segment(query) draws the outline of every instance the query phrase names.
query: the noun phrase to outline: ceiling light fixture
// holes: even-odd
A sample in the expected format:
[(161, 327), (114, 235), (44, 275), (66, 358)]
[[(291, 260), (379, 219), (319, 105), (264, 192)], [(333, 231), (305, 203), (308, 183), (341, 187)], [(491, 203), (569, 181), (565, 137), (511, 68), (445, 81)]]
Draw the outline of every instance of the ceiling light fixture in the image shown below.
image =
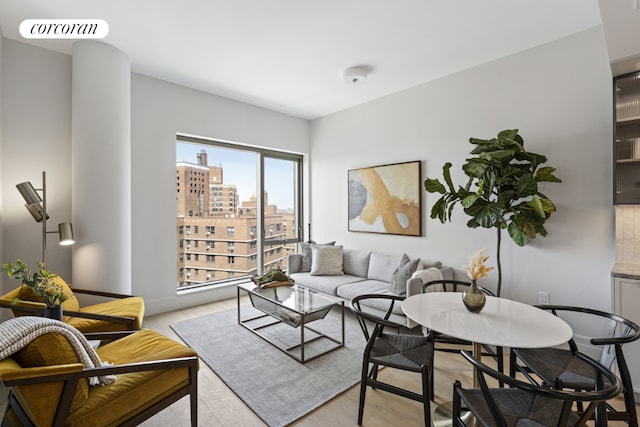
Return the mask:
[(343, 74), (343, 79), (347, 84), (352, 85), (361, 85), (365, 83), (367, 79), (368, 72), (365, 67), (352, 67), (345, 70)]

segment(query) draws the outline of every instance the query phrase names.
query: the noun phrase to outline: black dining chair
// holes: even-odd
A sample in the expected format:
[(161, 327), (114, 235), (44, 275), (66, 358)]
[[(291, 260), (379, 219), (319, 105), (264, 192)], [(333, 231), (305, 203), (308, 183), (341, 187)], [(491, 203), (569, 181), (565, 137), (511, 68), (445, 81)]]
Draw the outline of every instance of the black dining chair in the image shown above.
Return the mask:
[[(443, 279), (439, 280), (435, 280), (424, 283), (422, 289), (422, 293), (431, 292), (463, 292), (471, 286), (470, 282), (448, 279)], [(472, 346), (471, 342), (435, 331), (429, 331), (433, 336), (436, 351), (459, 354), (460, 350), (459, 346)], [(492, 357), (495, 361), (500, 372), (504, 372), (503, 348), (499, 346), (494, 349), (487, 345), (483, 345), (483, 355)], [(478, 285), (479, 290), (489, 296), (495, 296), (491, 291)], [(432, 380), (430, 387), (431, 394), (433, 395), (434, 391)], [(449, 347), (453, 345), (458, 347)]]
[[(363, 357), (358, 416), (358, 425), (362, 425), (366, 392), (367, 386), (417, 401), (422, 403), (423, 407), (425, 427), (431, 427), (431, 419), (430, 402), (432, 398), (429, 385), (432, 378), (433, 362), (433, 341), (430, 335), (407, 334), (401, 332), (407, 327), (389, 320), (391, 314), (395, 304), (399, 304), (405, 297), (395, 295), (367, 294), (355, 297), (350, 303), (351, 310), (355, 313), (367, 341)], [(378, 379), (378, 371), (381, 366), (419, 373), (422, 380), (422, 394), (416, 393), (382, 381)], [(369, 312), (368, 308), (382, 309), (385, 313), (383, 317)]]
[[(584, 426), (599, 403), (615, 397), (619, 394), (622, 388), (621, 382), (611, 371), (587, 356), (580, 354), (576, 356), (585, 366), (590, 374), (596, 381), (595, 389), (588, 391), (578, 391), (561, 388), (561, 380), (557, 379), (555, 388), (531, 383), (513, 378), (495, 370), (475, 359), (467, 352), (463, 350), (462, 355), (472, 364), (477, 373), (480, 385), (480, 389), (464, 389), (459, 381), (455, 380), (453, 390), (453, 404), (452, 425), (459, 427), (466, 426), (463, 415), (469, 410), (478, 422), (474, 424), (489, 427), (539, 426)], [(485, 375), (510, 386), (503, 388), (489, 388)], [(572, 409), (577, 401), (586, 405), (579, 414)]]
[[(569, 323), (577, 325), (589, 325), (590, 329), (600, 331), (589, 338), (591, 344), (602, 348), (600, 363), (609, 369), (616, 360), (617, 370), (622, 382), (625, 410), (617, 410), (609, 404), (604, 404), (604, 408), (597, 408), (593, 417), (597, 426), (607, 426), (607, 420), (626, 421), (630, 427), (638, 427), (638, 422), (632, 381), (622, 348), (623, 344), (635, 341), (640, 338), (640, 331), (638, 325), (631, 321), (615, 314), (588, 308), (558, 305), (540, 305), (539, 307), (561, 317)], [(533, 383), (555, 387), (556, 378), (560, 380), (563, 388), (575, 390), (594, 390), (595, 380), (573, 338), (568, 344), (568, 348), (553, 348), (531, 349), (516, 348), (511, 350), (510, 359), (510, 376), (514, 377), (519, 372)]]

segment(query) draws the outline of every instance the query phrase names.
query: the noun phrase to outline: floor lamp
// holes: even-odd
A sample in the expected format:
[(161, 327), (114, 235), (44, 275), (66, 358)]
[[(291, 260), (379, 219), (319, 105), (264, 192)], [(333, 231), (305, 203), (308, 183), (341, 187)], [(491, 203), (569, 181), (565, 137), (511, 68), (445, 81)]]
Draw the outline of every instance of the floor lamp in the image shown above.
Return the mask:
[[(42, 171), (42, 188), (38, 189), (34, 188), (31, 182), (27, 181), (16, 185), (17, 188), (26, 202), (25, 206), (36, 221), (42, 223), (42, 261), (46, 269), (46, 242), (47, 234), (58, 233), (60, 241), (60, 245), (71, 245), (75, 242), (74, 239), (72, 224), (69, 222), (60, 223), (58, 226), (58, 231), (47, 231), (47, 221), (49, 217), (47, 213), (46, 172)], [(42, 191), (42, 198), (41, 198), (37, 191)]]

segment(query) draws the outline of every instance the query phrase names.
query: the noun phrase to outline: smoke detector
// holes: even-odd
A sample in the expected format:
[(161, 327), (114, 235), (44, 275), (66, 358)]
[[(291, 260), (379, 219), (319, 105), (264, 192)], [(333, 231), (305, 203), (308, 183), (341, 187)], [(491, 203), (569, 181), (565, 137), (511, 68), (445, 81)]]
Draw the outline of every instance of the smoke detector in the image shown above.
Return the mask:
[(343, 79), (347, 84), (352, 85), (361, 85), (365, 83), (367, 79), (368, 71), (363, 67), (352, 67), (345, 70), (343, 74)]

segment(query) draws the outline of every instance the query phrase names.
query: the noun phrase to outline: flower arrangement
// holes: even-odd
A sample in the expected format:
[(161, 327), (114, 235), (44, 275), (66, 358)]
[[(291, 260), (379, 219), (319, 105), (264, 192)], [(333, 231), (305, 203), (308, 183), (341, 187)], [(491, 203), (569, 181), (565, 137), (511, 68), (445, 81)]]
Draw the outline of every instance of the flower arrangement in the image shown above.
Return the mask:
[(484, 254), (486, 249), (482, 249), (473, 254), (467, 267), (467, 274), (474, 282), (479, 279), (487, 276), (489, 271), (490, 271), (495, 267), (488, 267), (484, 264), (490, 256)]
[[(46, 270), (43, 262), (38, 262), (38, 270), (32, 274), (29, 266), (19, 258), (15, 263), (7, 263), (2, 265), (0, 272), (6, 272), (9, 278), (21, 280), (23, 286), (28, 286), (34, 293), (40, 297), (47, 307), (54, 308), (61, 305), (67, 298), (61, 285), (55, 283), (54, 279), (57, 275)], [(13, 302), (16, 304), (20, 301), (18, 299)]]

